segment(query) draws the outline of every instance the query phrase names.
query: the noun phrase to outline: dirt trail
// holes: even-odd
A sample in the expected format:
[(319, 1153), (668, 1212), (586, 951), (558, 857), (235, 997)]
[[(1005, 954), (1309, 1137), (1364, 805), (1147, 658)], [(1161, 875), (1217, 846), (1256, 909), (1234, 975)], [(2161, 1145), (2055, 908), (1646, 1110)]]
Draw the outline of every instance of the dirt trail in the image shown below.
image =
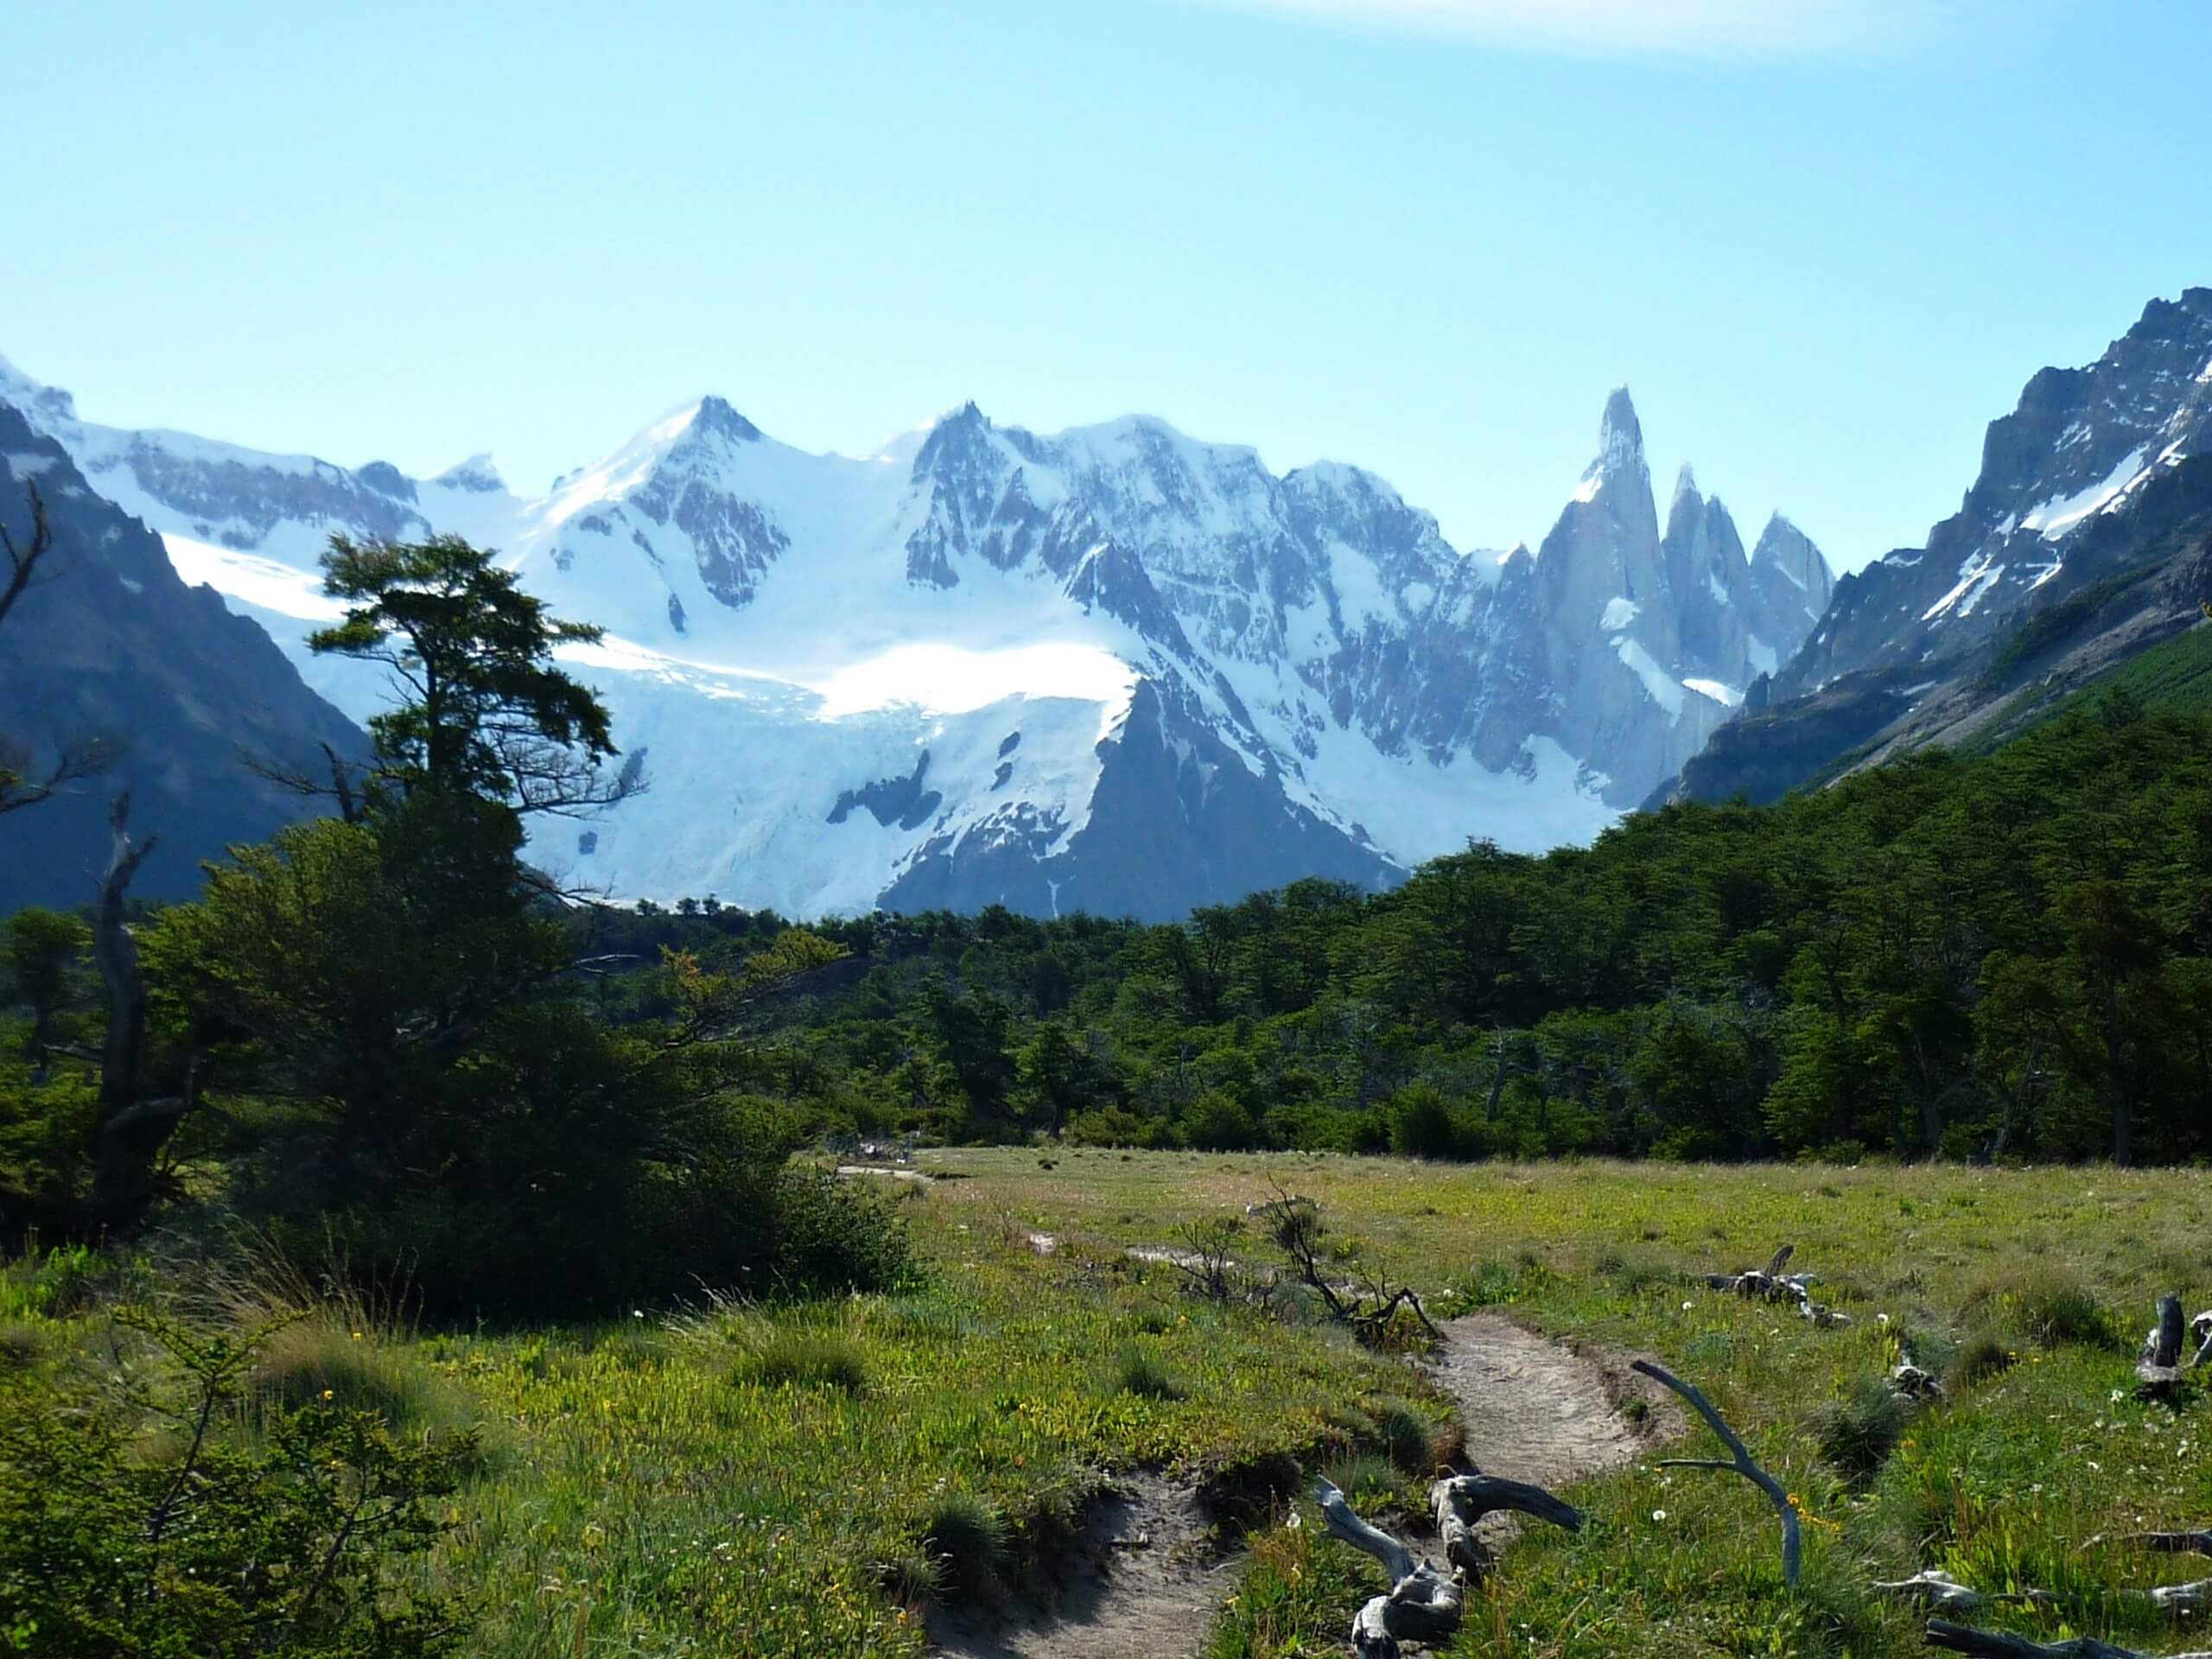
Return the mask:
[[(1116, 1495), (1092, 1506), (1083, 1548), (1069, 1564), (1049, 1611), (1019, 1604), (995, 1616), (932, 1616), (929, 1632), (939, 1659), (1184, 1659), (1201, 1651), (1217, 1612), (1236, 1586), (1237, 1560), (1212, 1554), (1205, 1516), (1192, 1491), (1156, 1475), (1137, 1475), (1119, 1482)], [(1470, 1459), (1484, 1471), (1556, 1489), (1579, 1478), (1634, 1460), (1649, 1436), (1678, 1419), (1670, 1396), (1627, 1370), (1624, 1357), (1585, 1354), (1518, 1326), (1501, 1314), (1484, 1312), (1444, 1325), (1445, 1344), (1430, 1363), (1437, 1382), (1459, 1405)], [(1514, 1516), (1486, 1517), (1482, 1530), (1500, 1546), (1515, 1532)], [(1632, 1397), (1649, 1402), (1641, 1429), (1621, 1408)]]
[(1649, 1435), (1625, 1415), (1621, 1405), (1632, 1396), (1647, 1402), (1651, 1427), (1670, 1421), (1671, 1399), (1619, 1363), (1577, 1352), (1565, 1344), (1524, 1329), (1498, 1313), (1481, 1313), (1451, 1320), (1442, 1327), (1446, 1341), (1433, 1363), (1437, 1382), (1456, 1401), (1466, 1433), (1467, 1455), (1482, 1471), (1554, 1488), (1586, 1475), (1634, 1460)]
[(1200, 1650), (1220, 1607), (1235, 1588), (1235, 1566), (1211, 1554), (1205, 1517), (1193, 1492), (1156, 1475), (1141, 1474), (1117, 1481), (1115, 1494), (1092, 1505), (1081, 1553), (1069, 1565), (1052, 1610), (1016, 1607), (1000, 1618), (932, 1617), (930, 1634), (942, 1659), (1166, 1659)]

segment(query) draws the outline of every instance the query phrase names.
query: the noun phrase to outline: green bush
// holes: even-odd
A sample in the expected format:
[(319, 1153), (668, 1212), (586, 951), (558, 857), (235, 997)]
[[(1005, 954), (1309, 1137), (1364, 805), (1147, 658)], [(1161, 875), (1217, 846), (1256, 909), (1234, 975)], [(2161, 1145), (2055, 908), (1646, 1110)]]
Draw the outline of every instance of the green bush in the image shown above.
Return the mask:
[(1389, 1103), (1390, 1149), (1402, 1156), (1440, 1160), (1457, 1160), (1464, 1155), (1464, 1146), (1449, 1103), (1441, 1091), (1430, 1084), (1417, 1081), (1399, 1090)]
[(226, 1334), (202, 1336), (152, 1317), (123, 1315), (121, 1322), (149, 1335), (177, 1378), (170, 1386), (54, 1399), (16, 1391), (0, 1373), (0, 1648), (48, 1659), (423, 1659), (466, 1650), (467, 1608), (426, 1587), (418, 1564), (448, 1529), (446, 1505), (475, 1449), (470, 1435), (440, 1443), (402, 1444), (374, 1413), (321, 1402), (270, 1416), (264, 1445), (245, 1450), (207, 1432), (235, 1406), (254, 1358), (253, 1344)]

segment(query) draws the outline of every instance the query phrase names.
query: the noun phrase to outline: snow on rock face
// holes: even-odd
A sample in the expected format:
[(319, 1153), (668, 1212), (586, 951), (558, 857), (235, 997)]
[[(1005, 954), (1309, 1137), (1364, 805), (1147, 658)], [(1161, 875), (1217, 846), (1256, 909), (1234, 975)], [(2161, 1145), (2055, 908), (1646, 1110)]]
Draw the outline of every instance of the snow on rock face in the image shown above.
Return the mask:
[[(458, 534), (490, 547), (561, 615), (600, 624), (607, 639), (563, 654), (608, 701), (617, 736), (653, 785), (589, 828), (539, 826), (532, 855), (619, 895), (703, 893), (803, 917), (889, 906), (1003, 904), (1039, 913), (1078, 906), (1165, 917), (1311, 873), (1375, 887), (1477, 835), (1528, 850), (1589, 839), (1679, 766), (1740, 701), (1765, 652), (1796, 648), (1827, 568), (1802, 536), (1746, 561), (1732, 521), (1685, 474), (1660, 537), (1637, 416), (1624, 388), (1607, 399), (1594, 462), (1538, 554), (1461, 553), (1382, 479), (1335, 462), (1273, 475), (1250, 448), (1201, 442), (1143, 416), (1046, 436), (995, 423), (969, 404), (872, 456), (810, 455), (778, 442), (719, 397), (680, 409), (535, 500), (516, 498), (482, 455), (429, 480), (79, 422), (68, 399), (0, 366), (0, 396), (24, 409), (116, 499), (165, 535), (175, 566), (267, 627), (314, 686), (359, 718), (385, 695), (359, 664), (311, 657), (303, 639), (333, 615), (315, 570), (327, 536)], [(1797, 603), (1759, 609), (1762, 557)]]
[(2068, 563), (2099, 521), (2126, 511), (2161, 473), (2201, 448), (2212, 423), (2212, 385), (2202, 374), (2212, 342), (2212, 289), (2191, 289), (2172, 302), (2158, 300), (2096, 362), (2080, 369), (2044, 368), (2027, 381), (2014, 411), (1992, 423), (1986, 436), (1980, 472), (1957, 514), (1931, 528), (1925, 548), (1897, 550), (1856, 575), (1839, 590), (1818, 638), (1777, 677), (1777, 696), (1797, 696), (1860, 669), (1911, 662), (1971, 648), (2008, 624), (2022, 604), (2055, 582), (2072, 582)]

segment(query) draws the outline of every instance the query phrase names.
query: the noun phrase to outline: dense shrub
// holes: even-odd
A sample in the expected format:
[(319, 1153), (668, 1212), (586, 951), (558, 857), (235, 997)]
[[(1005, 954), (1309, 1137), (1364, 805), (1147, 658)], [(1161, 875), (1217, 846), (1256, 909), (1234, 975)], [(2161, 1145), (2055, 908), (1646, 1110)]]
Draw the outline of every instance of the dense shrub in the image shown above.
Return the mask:
[(425, 1590), (413, 1567), (446, 1529), (447, 1504), (475, 1449), (469, 1435), (429, 1445), (396, 1440), (376, 1414), (321, 1400), (270, 1414), (258, 1445), (232, 1445), (219, 1431), (253, 1360), (251, 1344), (145, 1319), (129, 1320), (152, 1338), (176, 1376), (171, 1383), (115, 1397), (27, 1398), (0, 1372), (0, 1646), (49, 1659), (420, 1659), (465, 1650), (466, 1608)]

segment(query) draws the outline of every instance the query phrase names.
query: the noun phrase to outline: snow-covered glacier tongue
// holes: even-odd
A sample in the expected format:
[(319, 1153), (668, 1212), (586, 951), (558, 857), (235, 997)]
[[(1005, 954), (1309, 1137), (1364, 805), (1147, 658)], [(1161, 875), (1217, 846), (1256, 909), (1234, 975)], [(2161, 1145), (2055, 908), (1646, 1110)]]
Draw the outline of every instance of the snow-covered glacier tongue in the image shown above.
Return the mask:
[(1637, 416), (1624, 390), (1607, 402), (1596, 459), (1538, 552), (1460, 552), (1379, 477), (1332, 462), (1274, 475), (1250, 448), (1197, 442), (1147, 416), (1045, 435), (995, 423), (970, 404), (863, 457), (808, 454), (779, 442), (719, 397), (680, 409), (536, 497), (518, 496), (480, 454), (430, 479), (80, 421), (68, 397), (0, 365), (0, 397), (69, 450), (94, 486), (161, 532), (180, 573), (265, 626), (316, 689), (359, 718), (387, 696), (374, 671), (306, 652), (305, 636), (334, 616), (315, 567), (328, 536), (459, 534), (491, 547), (558, 612), (608, 631), (570, 660), (603, 695), (647, 789), (593, 823), (536, 825), (532, 854), (569, 880), (623, 897), (698, 894), (798, 917), (940, 906), (1166, 916), (1312, 875), (1373, 889), (1476, 837), (1527, 851), (1590, 840), (1694, 752), (1758, 673), (1794, 653), (1810, 626), (1800, 587), (1827, 581), (1818, 550), (1790, 543), (1764, 575), (1722, 508), (1684, 479), (1661, 536)]

